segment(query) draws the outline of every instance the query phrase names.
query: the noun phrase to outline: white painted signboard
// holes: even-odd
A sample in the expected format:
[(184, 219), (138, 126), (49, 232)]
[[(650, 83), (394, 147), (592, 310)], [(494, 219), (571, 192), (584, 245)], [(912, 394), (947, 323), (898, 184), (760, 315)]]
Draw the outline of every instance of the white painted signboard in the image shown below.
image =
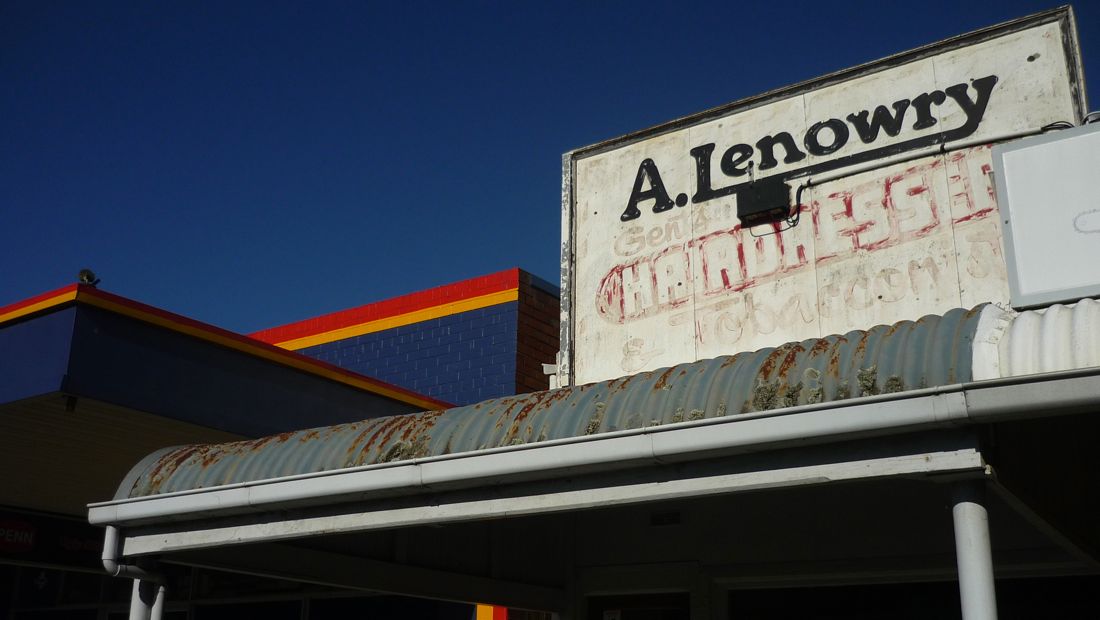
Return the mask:
[[(1084, 110), (1075, 28), (1069, 9), (1059, 9), (998, 26), (566, 154), (563, 173), (563, 354), (558, 367), (563, 384), (599, 381), (659, 367), (837, 333), (1009, 298), (1001, 231), (990, 177), (990, 144), (1034, 132), (1055, 121), (1079, 122)], [(799, 200), (798, 220), (743, 228), (737, 217), (738, 191), (773, 176), (785, 181)]]
[(1058, 302), (1074, 302), (1082, 298), (1100, 295), (1100, 184), (1096, 178), (1100, 168), (1100, 122), (1084, 126), (1062, 130), (994, 147), (993, 156), (998, 202), (1005, 227), (1005, 242), (1012, 306), (1021, 308)]

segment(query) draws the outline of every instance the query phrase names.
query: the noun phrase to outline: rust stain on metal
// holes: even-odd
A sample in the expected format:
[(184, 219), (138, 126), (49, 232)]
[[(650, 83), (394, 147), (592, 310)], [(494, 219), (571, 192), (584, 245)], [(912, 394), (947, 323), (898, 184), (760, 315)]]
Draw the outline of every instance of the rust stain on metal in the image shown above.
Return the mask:
[(721, 370), (732, 366), (738, 363), (742, 359), (745, 354), (743, 353), (739, 353), (734, 355), (729, 356), (725, 356), (720, 366)]
[(856, 346), (855, 353), (855, 357), (862, 360), (866, 353), (867, 344), (871, 334), (870, 330), (869, 331), (863, 332)]
[(815, 357), (828, 351), (831, 345), (828, 339), (823, 338), (817, 340), (811, 348), (808, 354), (812, 357)]
[(849, 342), (845, 336), (840, 336), (832, 348), (832, 353), (826, 367), (826, 373), (830, 376), (838, 378), (840, 377), (839, 367), (840, 363), (840, 357), (843, 345)]
[(405, 441), (412, 437), (417, 427), (418, 416), (410, 416), (407, 418), (403, 416), (396, 416), (394, 419), (393, 431), (387, 439), (387, 444), (395, 435), (399, 435), (399, 441)]
[[(609, 383), (607, 387), (610, 394), (613, 394), (624, 390), (636, 376), (641, 376), (639, 375), (628, 375), (628, 376), (617, 379)], [(640, 373), (647, 376), (651, 376), (651, 373)]]
[(401, 440), (406, 441), (410, 439), (414, 434), (418, 434), (419, 426), (414, 420), (401, 425)]
[(203, 446), (197, 451), (201, 461), (201, 467), (204, 469), (208, 468), (213, 464), (221, 459), (224, 455), (222, 452), (213, 450), (213, 446)]
[(267, 443), (284, 443), (288, 441), (296, 432), (289, 431), (266, 437), (263, 441)]
[[(345, 466), (349, 466), (407, 458), (413, 458), (427, 449), (427, 443), (430, 439), (430, 431), (439, 417), (444, 411), (434, 410), (416, 414), (402, 415), (365, 421), (364, 428), (354, 439), (346, 450)], [(373, 460), (369, 455), (373, 452), (377, 453)]]
[(786, 379), (791, 369), (798, 363), (800, 354), (805, 352), (804, 348), (801, 344), (795, 343), (790, 346), (787, 354), (784, 358), (779, 369), (779, 377)]
[(574, 391), (571, 387), (563, 389), (553, 390), (547, 393), (548, 395), (543, 404), (543, 409), (550, 409), (551, 405), (559, 401), (563, 400), (572, 395)]
[(402, 440), (408, 440), (414, 436), (420, 437), (426, 435), (430, 437), (430, 430), (434, 428), (437, 419), (442, 413), (442, 411), (429, 411), (416, 415), (413, 419), (409, 420), (402, 433)]
[(766, 378), (770, 376), (775, 367), (778, 356), (782, 354), (781, 348), (776, 348), (767, 356), (761, 365), (761, 366), (757, 376)]
[[(668, 368), (659, 376), (653, 387), (654, 391), (658, 390), (662, 390), (669, 389), (667, 382), (670, 376), (676, 368)], [(683, 372), (681, 369), (681, 375)]]
[(346, 455), (350, 460), (354, 452), (356, 452), (366, 436), (366, 435), (372, 431), (375, 425), (370, 422), (372, 421), (366, 421), (362, 424), (365, 428), (357, 434), (351, 442), (346, 450)]
[(520, 410), (512, 423), (519, 423), (526, 419), (535, 408), (541, 404), (546, 395), (546, 392), (536, 392), (529, 396), (525, 405)]
[[(502, 413), (498, 415), (494, 427), (498, 429), (503, 428), (505, 418), (510, 416), (513, 409), (522, 401), (518, 398), (508, 399), (508, 406)], [(494, 412), (490, 411), (490, 415)]]
[(380, 438), (391, 436), (393, 431), (389, 429), (392, 418), (380, 418), (367, 425), (355, 438), (347, 450), (346, 466), (366, 463), (366, 454), (371, 447), (380, 444)]
[(381, 422), (377, 425), (377, 429), (367, 440), (366, 444), (360, 447), (360, 452), (365, 453), (370, 447), (383, 445), (389, 442), (392, 438), (396, 431), (394, 418), (383, 418)]
[[(504, 438), (505, 443), (509, 443), (516, 439), (520, 428), (523, 422), (535, 408), (541, 404), (547, 392), (537, 392), (529, 395), (525, 400), (525, 403), (513, 420)], [(503, 415), (497, 426), (499, 428), (504, 419)], [(527, 428), (529, 434), (532, 428)]]
[(149, 495), (159, 493), (162, 486), (166, 480), (198, 451), (201, 445), (192, 445), (183, 447), (163, 457), (153, 466), (148, 475), (147, 489)]

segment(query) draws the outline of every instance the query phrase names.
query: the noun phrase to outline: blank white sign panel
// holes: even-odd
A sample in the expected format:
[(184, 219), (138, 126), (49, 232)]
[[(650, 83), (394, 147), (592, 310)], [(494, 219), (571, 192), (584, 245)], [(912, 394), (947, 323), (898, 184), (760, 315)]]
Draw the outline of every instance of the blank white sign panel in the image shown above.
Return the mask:
[(1019, 308), (1080, 299), (1100, 295), (1100, 123), (1056, 131), (1032, 138), (995, 146), (992, 152), (998, 203), (1005, 226), (1006, 259), (1013, 307)]

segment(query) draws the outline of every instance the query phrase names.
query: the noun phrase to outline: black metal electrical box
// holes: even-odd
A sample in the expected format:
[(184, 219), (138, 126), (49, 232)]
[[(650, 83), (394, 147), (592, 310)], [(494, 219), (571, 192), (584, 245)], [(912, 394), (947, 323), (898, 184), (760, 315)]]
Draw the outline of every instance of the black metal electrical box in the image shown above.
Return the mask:
[(782, 220), (788, 217), (791, 211), (791, 188), (779, 178), (765, 178), (743, 186), (737, 190), (737, 216), (741, 220), (743, 228)]

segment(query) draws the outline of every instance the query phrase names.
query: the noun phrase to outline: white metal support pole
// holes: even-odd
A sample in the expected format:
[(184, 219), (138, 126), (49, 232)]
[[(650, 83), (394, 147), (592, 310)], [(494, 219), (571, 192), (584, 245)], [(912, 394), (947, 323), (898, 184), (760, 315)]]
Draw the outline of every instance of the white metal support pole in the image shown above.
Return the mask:
[(135, 579), (132, 593), (129, 620), (162, 620), (166, 589), (164, 585), (152, 582)]
[(134, 578), (133, 583), (129, 620), (150, 620), (151, 602), (146, 600), (143, 596), (142, 589), (148, 590), (148, 583), (143, 587), (143, 581)]
[(164, 584), (155, 584), (155, 598), (151, 609), (150, 620), (162, 620), (166, 594), (166, 588)]
[(997, 620), (997, 612), (988, 516), (984, 503), (984, 487), (981, 482), (971, 481), (959, 483), (953, 488), (953, 517), (962, 614), (963, 620)]

